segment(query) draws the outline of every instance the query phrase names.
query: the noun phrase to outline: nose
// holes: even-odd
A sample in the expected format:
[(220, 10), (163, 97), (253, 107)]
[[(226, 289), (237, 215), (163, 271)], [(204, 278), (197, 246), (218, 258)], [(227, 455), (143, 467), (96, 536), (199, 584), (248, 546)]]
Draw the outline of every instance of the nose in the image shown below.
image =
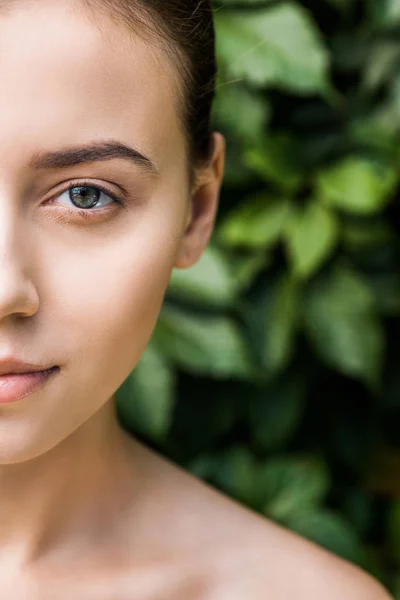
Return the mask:
[(8, 210), (7, 216), (5, 210), (1, 208), (2, 199), (0, 196), (0, 323), (9, 316), (32, 316), (38, 311), (39, 301), (37, 291), (32, 280), (28, 277), (30, 254), (27, 239), (15, 214), (11, 218)]

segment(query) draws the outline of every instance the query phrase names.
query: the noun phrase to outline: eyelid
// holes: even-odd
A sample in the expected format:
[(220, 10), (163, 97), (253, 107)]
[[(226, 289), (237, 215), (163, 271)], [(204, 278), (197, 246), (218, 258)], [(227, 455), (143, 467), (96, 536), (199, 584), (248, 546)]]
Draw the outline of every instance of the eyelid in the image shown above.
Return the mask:
[(58, 190), (51, 192), (51, 197), (48, 197), (46, 201), (51, 200), (65, 192), (76, 187), (94, 187), (100, 189), (104, 193), (108, 195), (112, 198), (117, 200), (121, 197), (127, 198), (128, 194), (125, 189), (120, 186), (115, 184), (121, 190), (121, 194), (118, 194), (118, 192), (114, 191), (103, 182), (95, 181), (88, 178), (75, 179), (69, 179), (59, 183), (57, 187), (63, 186), (58, 192)]
[[(110, 189), (102, 183), (94, 182), (86, 179), (81, 181), (68, 180), (68, 185), (59, 191), (53, 192), (51, 197), (44, 202), (63, 207), (56, 211), (56, 221), (62, 224), (68, 224), (71, 220), (76, 219), (82, 221), (86, 220), (88, 222), (97, 220), (114, 211), (117, 207), (127, 209), (128, 207), (121, 198), (124, 194), (119, 195)], [(96, 209), (96, 205), (91, 209), (82, 209), (78, 207), (69, 207), (57, 203), (57, 197), (70, 190), (77, 187), (92, 187), (98, 189), (113, 200), (108, 206)]]

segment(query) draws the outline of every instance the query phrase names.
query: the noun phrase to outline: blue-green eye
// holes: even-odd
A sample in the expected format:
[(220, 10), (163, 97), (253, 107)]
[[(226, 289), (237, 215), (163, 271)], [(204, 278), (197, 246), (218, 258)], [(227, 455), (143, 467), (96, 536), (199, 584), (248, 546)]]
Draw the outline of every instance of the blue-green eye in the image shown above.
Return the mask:
[[(74, 186), (69, 188), (62, 194), (58, 198), (58, 202), (65, 195), (74, 208), (86, 210), (96, 208), (104, 208), (104, 204), (108, 205), (114, 202), (120, 202), (114, 194), (109, 191), (93, 185), (78, 185), (74, 184)], [(107, 203), (107, 198), (112, 201)]]
[(99, 203), (99, 200), (103, 192), (97, 188), (85, 186), (81, 186), (72, 188), (68, 189), (69, 198), (77, 208), (92, 208)]
[(102, 220), (106, 215), (110, 216), (115, 210), (128, 208), (124, 201), (114, 192), (110, 190), (105, 186), (87, 181), (76, 181), (71, 183), (65, 190), (55, 195), (46, 204), (54, 205), (54, 216), (57, 222), (68, 225), (70, 221), (75, 219), (93, 220), (97, 219)]
[[(64, 223), (68, 223), (69, 219), (80, 218), (88, 220), (101, 219), (106, 215), (119, 208), (127, 209), (127, 205), (112, 191), (101, 185), (92, 183), (87, 181), (71, 183), (68, 188), (56, 196), (51, 200), (50, 204), (61, 205), (64, 207), (61, 211), (57, 210), (57, 221)], [(66, 201), (59, 200), (65, 196)]]
[(103, 220), (106, 216), (110, 216), (117, 210), (121, 208), (127, 209), (127, 205), (112, 191), (101, 185), (86, 181), (81, 182), (72, 182), (63, 192), (59, 193), (46, 203), (55, 206), (52, 212), (56, 221), (61, 224), (66, 225), (77, 220), (82, 220), (95, 222)]

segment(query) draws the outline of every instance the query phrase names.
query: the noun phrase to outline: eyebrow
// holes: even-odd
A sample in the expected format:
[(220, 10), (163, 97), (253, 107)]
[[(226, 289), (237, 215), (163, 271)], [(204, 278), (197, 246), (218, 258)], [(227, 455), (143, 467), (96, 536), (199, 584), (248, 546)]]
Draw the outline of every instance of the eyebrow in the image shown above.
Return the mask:
[(118, 158), (130, 161), (150, 172), (154, 175), (158, 175), (158, 171), (155, 165), (149, 158), (138, 151), (118, 141), (110, 140), (89, 143), (83, 146), (70, 147), (54, 151), (46, 152), (39, 152), (35, 153), (29, 163), (30, 168), (37, 169), (56, 169), (65, 168), (91, 162), (100, 161), (104, 161)]

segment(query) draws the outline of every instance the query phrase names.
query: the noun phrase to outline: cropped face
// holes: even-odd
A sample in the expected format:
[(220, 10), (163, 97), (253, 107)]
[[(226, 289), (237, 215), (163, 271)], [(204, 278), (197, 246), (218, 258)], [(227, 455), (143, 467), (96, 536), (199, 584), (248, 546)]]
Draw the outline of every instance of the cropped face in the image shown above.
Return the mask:
[(61, 369), (37, 391), (13, 403), (0, 405), (0, 464), (23, 461), (49, 450), (93, 416), (115, 392), (137, 363), (153, 332), (173, 267), (188, 267), (197, 260), (208, 240), (215, 215), (220, 172), (213, 171), (200, 196), (196, 212), (189, 191), (184, 136), (177, 111), (175, 73), (163, 51), (143, 39), (125, 36), (124, 31), (110, 22), (100, 28), (70, 2), (49, 0), (31, 3), (21, 2), (0, 17), (0, 360), (11, 357), (44, 366), (57, 365)]

